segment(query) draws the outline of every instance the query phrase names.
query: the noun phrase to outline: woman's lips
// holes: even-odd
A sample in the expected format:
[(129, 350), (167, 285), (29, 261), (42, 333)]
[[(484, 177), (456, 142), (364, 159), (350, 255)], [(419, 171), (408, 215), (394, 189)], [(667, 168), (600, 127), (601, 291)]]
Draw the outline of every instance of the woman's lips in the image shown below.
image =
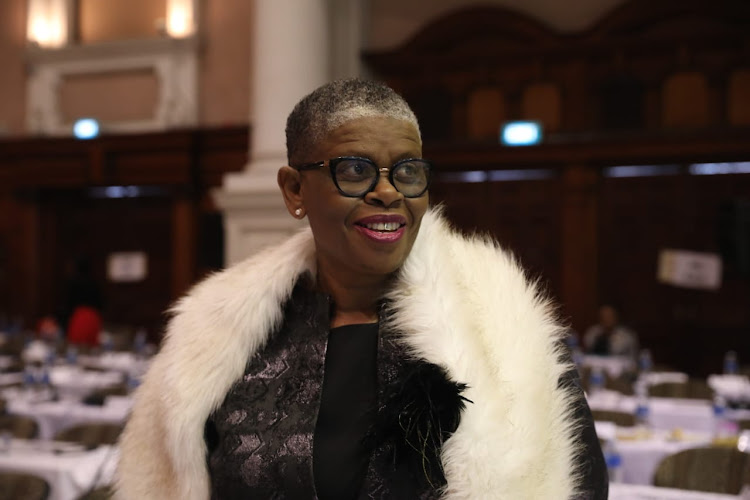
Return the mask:
[(382, 215), (377, 215), (366, 217), (355, 222), (354, 227), (363, 235), (373, 241), (381, 243), (388, 243), (395, 242), (401, 239), (405, 233), (406, 221), (404, 216), (393, 214)]
[(382, 243), (389, 243), (398, 241), (403, 237), (405, 230), (404, 224), (394, 231), (377, 231), (355, 223), (355, 229), (368, 238), (374, 241)]

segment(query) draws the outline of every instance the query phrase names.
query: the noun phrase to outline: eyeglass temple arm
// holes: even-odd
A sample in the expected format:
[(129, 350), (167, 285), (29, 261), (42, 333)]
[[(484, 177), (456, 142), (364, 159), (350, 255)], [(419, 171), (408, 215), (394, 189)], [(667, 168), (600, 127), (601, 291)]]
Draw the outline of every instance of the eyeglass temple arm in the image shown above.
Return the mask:
[(317, 161), (319, 162), (309, 163), (297, 166), (292, 166), (297, 170), (307, 170), (312, 169), (319, 168), (325, 164), (325, 161)]

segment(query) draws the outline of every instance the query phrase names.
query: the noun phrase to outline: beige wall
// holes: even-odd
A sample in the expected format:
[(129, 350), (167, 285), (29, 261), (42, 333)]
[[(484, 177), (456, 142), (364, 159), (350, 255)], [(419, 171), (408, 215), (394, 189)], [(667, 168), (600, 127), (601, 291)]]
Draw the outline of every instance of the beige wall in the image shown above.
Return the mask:
[(23, 55), (25, 40), (26, 12), (26, 0), (0, 0), (0, 137), (7, 135), (19, 135), (24, 131), (25, 109), (25, 73)]
[(199, 86), (200, 90), (199, 109), (201, 124), (208, 126), (217, 126), (248, 123), (250, 114), (249, 103), (252, 13), (254, 0), (203, 1), (202, 21), (204, 29), (205, 41), (201, 61)]
[[(220, 1), (202, 1), (202, 44), (199, 71), (199, 124), (210, 127), (247, 123), (250, 115), (251, 37), (253, 0), (224, 0)], [(25, 89), (23, 60), (26, 0), (0, 0), (0, 62), (3, 73), (0, 79), (0, 131), (17, 135), (24, 131)], [(369, 0), (365, 33), (367, 49), (382, 49), (396, 46), (406, 41), (427, 23), (454, 9), (467, 6), (470, 2), (459, 0)], [(493, 0), (484, 2), (520, 10), (561, 31), (573, 31), (586, 28), (624, 0), (578, 0), (574, 2), (562, 2), (558, 0)], [(75, 103), (68, 102), (65, 106), (75, 110)]]
[(522, 12), (560, 31), (569, 32), (585, 29), (614, 7), (624, 2), (624, 0), (578, 0), (574, 1), (552, 0), (486, 0), (479, 2), (459, 0), (369, 0), (370, 8), (370, 23), (366, 36), (368, 49), (381, 50), (393, 48), (409, 40), (424, 25), (454, 10), (473, 5), (495, 5)]
[(100, 0), (78, 0), (78, 16), (79, 28), (78, 39), (83, 43), (93, 43), (102, 41), (115, 40), (151, 38), (159, 36), (158, 23), (159, 19), (163, 22), (166, 16), (166, 0), (108, 0), (104, 2)]
[(72, 124), (76, 119), (84, 117), (94, 117), (104, 122), (111, 122), (153, 119), (158, 101), (158, 80), (152, 69), (144, 69), (95, 74), (77, 74), (64, 77), (59, 86), (59, 104), (60, 112), (65, 123)]

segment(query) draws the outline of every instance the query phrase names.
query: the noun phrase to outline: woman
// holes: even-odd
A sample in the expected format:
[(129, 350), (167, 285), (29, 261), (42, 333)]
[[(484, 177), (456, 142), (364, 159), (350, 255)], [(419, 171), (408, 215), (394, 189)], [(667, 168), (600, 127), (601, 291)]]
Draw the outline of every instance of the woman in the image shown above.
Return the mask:
[(606, 498), (607, 483), (600, 450), (587, 407), (560, 346), (561, 327), (511, 256), (484, 240), (464, 238), (452, 232), (439, 213), (428, 209), (429, 162), (421, 159), (421, 140), (416, 118), (403, 99), (385, 85), (355, 79), (329, 83), (301, 100), (287, 120), (288, 165), (279, 170), (278, 181), (291, 216), (309, 219), (310, 229), (201, 283), (177, 305), (162, 348), (138, 392), (133, 413), (123, 436), (118, 488), (120, 498), (198, 499), (211, 498)]

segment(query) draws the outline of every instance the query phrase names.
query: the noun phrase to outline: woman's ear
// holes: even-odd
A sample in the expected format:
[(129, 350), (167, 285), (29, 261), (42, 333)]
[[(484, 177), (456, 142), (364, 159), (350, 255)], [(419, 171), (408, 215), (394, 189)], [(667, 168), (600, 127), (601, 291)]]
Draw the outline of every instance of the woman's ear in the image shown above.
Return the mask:
[(296, 218), (302, 218), (304, 215), (304, 209), (301, 191), (301, 179), (299, 171), (288, 166), (282, 166), (277, 173), (277, 181), (282, 193), (286, 207), (291, 215)]

